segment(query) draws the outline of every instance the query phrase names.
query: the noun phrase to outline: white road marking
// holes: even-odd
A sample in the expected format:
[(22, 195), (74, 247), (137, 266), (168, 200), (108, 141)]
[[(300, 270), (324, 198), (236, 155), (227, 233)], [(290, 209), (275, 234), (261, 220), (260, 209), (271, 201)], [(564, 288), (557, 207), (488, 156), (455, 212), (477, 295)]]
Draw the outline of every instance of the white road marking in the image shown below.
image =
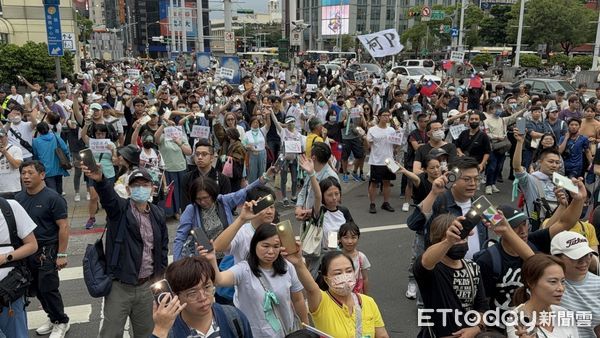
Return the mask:
[(360, 233), (374, 232), (391, 230), (407, 228), (407, 224), (396, 224), (392, 225), (380, 226), (364, 228), (360, 229)]
[[(69, 318), (69, 324), (82, 323), (86, 323), (90, 321), (90, 317), (92, 310), (92, 304), (84, 304), (86, 305), (70, 306), (64, 308), (65, 312)], [(37, 311), (27, 311), (27, 315), (28, 327), (31, 329), (36, 329), (44, 324), (48, 319), (47, 314), (42, 309)]]
[[(59, 277), (60, 281), (66, 281), (78, 279), (82, 279), (83, 277), (83, 266), (80, 266), (76, 267), (66, 268), (59, 271)], [(173, 256), (169, 254), (168, 259), (168, 263), (170, 264), (173, 260)]]

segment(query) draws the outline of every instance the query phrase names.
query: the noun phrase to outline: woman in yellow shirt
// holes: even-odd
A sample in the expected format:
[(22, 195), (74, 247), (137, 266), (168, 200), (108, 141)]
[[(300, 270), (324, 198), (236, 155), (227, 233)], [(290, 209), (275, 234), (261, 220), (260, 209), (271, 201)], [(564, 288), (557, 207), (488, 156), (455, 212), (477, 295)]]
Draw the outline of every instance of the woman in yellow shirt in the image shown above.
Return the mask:
[(354, 338), (358, 336), (365, 338), (389, 338), (380, 312), (373, 298), (352, 292), (355, 283), (354, 272), (355, 268), (350, 257), (338, 251), (328, 252), (322, 258), (320, 272), (322, 283), (321, 288), (314, 279), (302, 260), (301, 249), (297, 243), (296, 254), (284, 254), (287, 260), (294, 265), (299, 279), (307, 293), (308, 307), (316, 328), (336, 338)]

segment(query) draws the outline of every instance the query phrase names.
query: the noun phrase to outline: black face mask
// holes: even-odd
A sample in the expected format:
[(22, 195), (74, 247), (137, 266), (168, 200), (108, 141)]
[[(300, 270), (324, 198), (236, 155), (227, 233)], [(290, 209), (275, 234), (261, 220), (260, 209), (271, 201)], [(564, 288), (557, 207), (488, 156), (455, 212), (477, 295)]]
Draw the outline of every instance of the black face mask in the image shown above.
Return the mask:
[(342, 106), (344, 103), (344, 101), (337, 101), (338, 106)]
[(450, 259), (455, 260), (459, 260), (464, 258), (465, 257), (468, 250), (468, 243), (464, 243), (462, 244), (457, 244), (451, 247), (446, 254)]
[(474, 122), (469, 124), (471, 129), (475, 129), (479, 128), (479, 124), (480, 126), (479, 122)]
[(153, 147), (154, 143), (153, 142), (149, 142), (149, 141), (147, 142), (143, 142), (143, 146), (145, 149), (149, 149)]

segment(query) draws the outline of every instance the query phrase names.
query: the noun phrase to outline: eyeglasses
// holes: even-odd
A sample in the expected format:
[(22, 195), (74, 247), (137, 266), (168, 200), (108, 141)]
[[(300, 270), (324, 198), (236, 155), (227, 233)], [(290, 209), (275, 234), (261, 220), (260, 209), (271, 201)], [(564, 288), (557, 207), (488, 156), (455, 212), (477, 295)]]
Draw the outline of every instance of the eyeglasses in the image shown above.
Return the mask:
[(194, 154), (197, 156), (195, 157), (207, 157), (212, 156), (212, 153), (204, 152), (198, 152)]
[(478, 183), (482, 180), (481, 179), (479, 176), (471, 177), (465, 176), (461, 176), (460, 179), (464, 181), (468, 184), (471, 183)]
[(197, 301), (210, 296), (214, 296), (216, 288), (214, 285), (207, 285), (202, 288), (194, 288), (190, 289), (187, 291), (180, 293), (180, 295), (190, 300), (195, 300)]

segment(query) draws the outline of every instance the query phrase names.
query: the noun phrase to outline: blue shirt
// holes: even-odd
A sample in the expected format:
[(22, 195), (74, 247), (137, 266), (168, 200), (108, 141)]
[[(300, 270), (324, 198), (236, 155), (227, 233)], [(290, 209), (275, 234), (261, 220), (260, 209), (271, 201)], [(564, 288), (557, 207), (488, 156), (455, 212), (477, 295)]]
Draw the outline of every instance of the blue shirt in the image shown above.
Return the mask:
[[(585, 135), (580, 135), (574, 140), (569, 138), (566, 145), (565, 149), (565, 153), (563, 153), (564, 164), (566, 170), (574, 168), (581, 168), (583, 165), (583, 157), (586, 151), (589, 147), (589, 140)], [(562, 144), (564, 137), (568, 137), (568, 134), (560, 138), (559, 144)]]
[(58, 145), (62, 149), (64, 154), (70, 159), (70, 153), (64, 141), (56, 134), (50, 131), (48, 134), (38, 136), (32, 140), (33, 154), (34, 158), (42, 162), (45, 168), (46, 177), (50, 177), (62, 175), (63, 176), (69, 176), (68, 172), (60, 167), (60, 163), (55, 151)]

